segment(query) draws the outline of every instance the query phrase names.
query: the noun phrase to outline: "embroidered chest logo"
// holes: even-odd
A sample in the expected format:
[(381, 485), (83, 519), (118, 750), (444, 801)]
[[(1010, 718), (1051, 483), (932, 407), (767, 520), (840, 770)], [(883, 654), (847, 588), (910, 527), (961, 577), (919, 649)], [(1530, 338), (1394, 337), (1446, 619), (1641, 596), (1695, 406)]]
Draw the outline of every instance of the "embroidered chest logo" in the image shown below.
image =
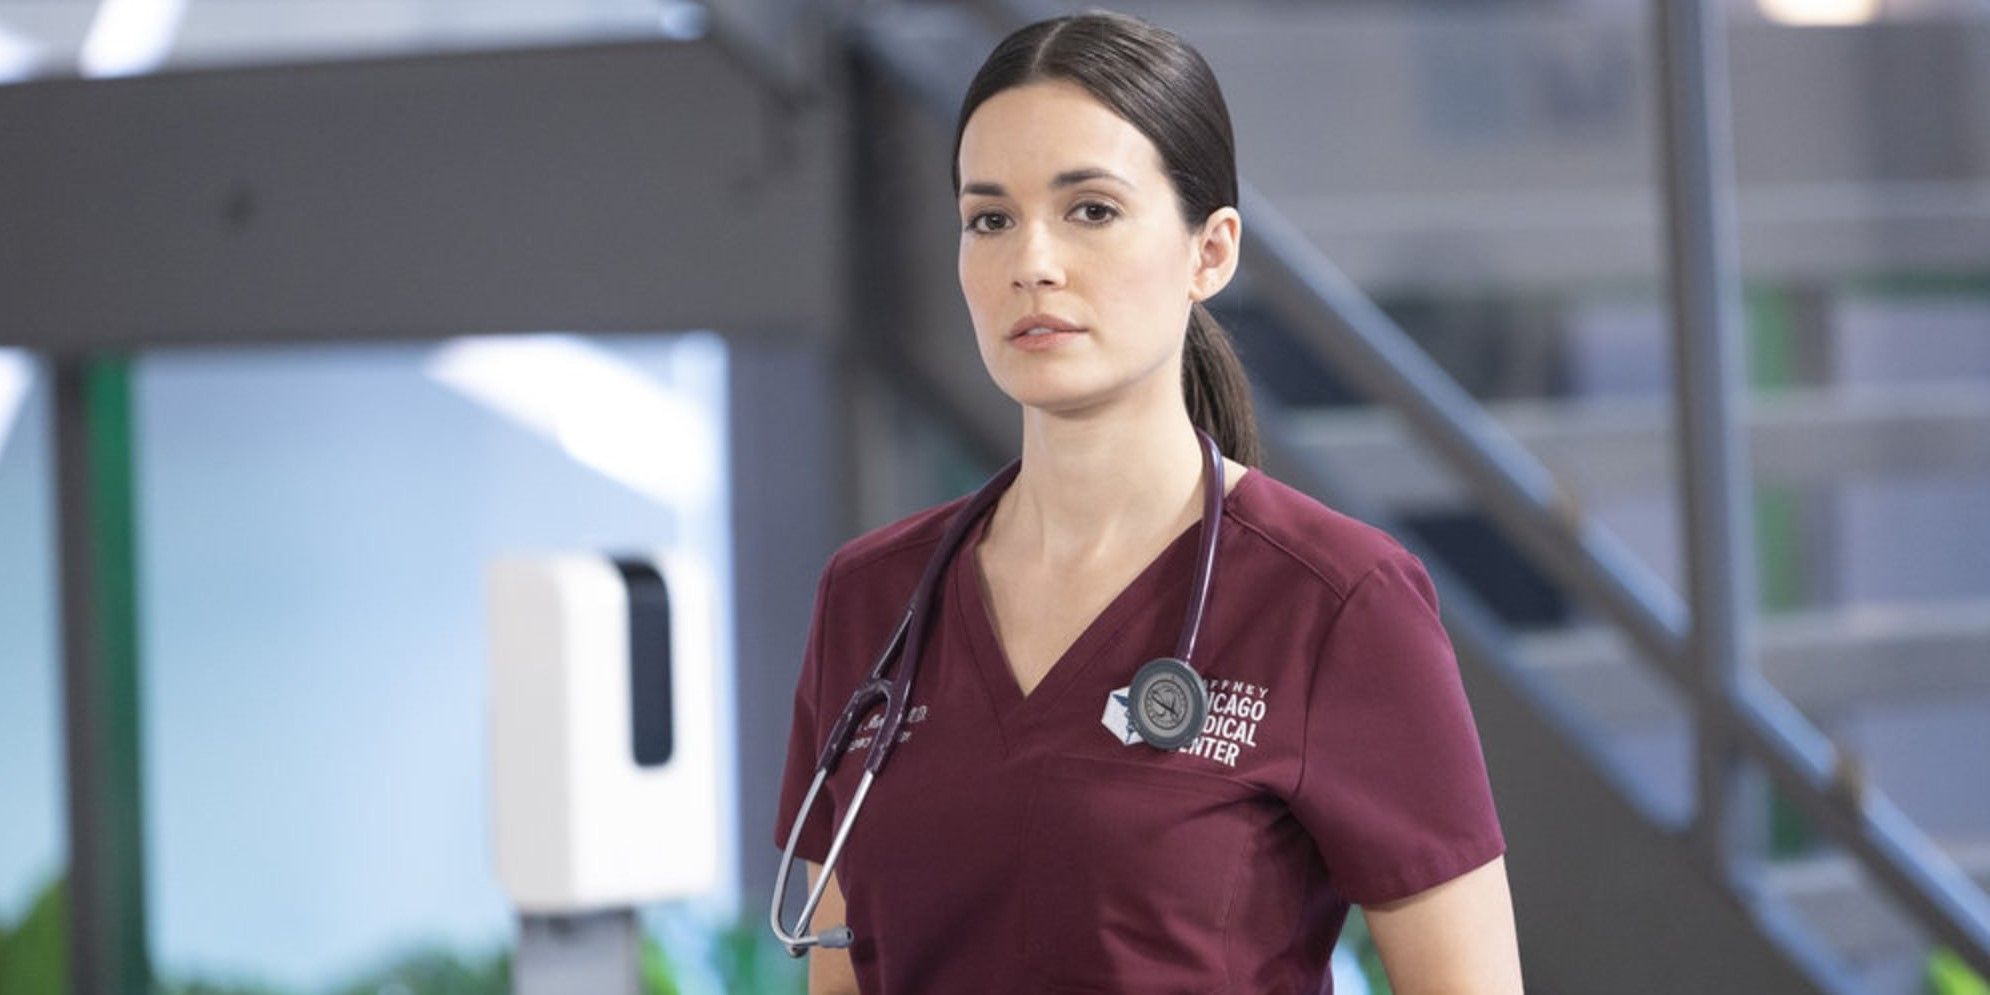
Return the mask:
[[(883, 727), (883, 714), (873, 713), (860, 729), (858, 734), (850, 743), (847, 749), (851, 751), (864, 749), (870, 745), (876, 733)], [(910, 739), (913, 731), (911, 726), (925, 721), (928, 714), (927, 705), (917, 705), (908, 709), (904, 722), (897, 735), (897, 743), (902, 744)]]
[[(1256, 750), (1255, 734), (1267, 711), (1268, 688), (1258, 684), (1221, 679), (1211, 679), (1205, 682), (1210, 694), (1210, 708), (1200, 734), (1180, 751), (1235, 768), (1245, 748)], [(1130, 686), (1109, 692), (1101, 718), (1102, 725), (1124, 745), (1141, 744), (1141, 736), (1129, 718)]]

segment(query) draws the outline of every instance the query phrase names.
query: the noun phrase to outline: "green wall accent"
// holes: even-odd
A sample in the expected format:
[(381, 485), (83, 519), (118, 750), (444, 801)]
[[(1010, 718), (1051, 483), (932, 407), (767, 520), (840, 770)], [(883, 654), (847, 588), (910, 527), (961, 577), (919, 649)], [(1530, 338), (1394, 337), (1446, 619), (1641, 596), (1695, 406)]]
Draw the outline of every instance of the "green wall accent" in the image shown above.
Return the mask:
[(1788, 387), (1796, 382), (1797, 332), (1794, 306), (1786, 289), (1776, 285), (1755, 284), (1744, 287), (1743, 294), (1747, 349), (1747, 379), (1753, 389)]
[(1952, 272), (1917, 272), (1877, 273), (1845, 281), (1841, 288), (1851, 296), (1896, 297), (1957, 296), (1978, 299), (1990, 297), (1990, 271), (1956, 271)]
[[(1801, 487), (1756, 483), (1753, 489), (1754, 540), (1758, 582), (1757, 605), (1760, 613), (1773, 614), (1800, 608), (1809, 596), (1801, 526), (1805, 499)], [(1798, 380), (1799, 332), (1793, 298), (1785, 286), (1755, 283), (1744, 288), (1749, 383), (1751, 396), (1793, 386)], [(1769, 825), (1768, 854), (1773, 858), (1803, 854), (1816, 844), (1818, 834), (1793, 803), (1782, 792), (1768, 788)]]

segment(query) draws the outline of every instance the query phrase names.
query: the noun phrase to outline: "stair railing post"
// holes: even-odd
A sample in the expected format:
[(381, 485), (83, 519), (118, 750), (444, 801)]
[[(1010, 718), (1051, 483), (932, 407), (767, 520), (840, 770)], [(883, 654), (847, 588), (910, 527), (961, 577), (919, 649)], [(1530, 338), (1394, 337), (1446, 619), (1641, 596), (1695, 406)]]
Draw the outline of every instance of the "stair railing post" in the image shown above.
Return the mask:
[(1694, 702), (1698, 804), (1693, 841), (1705, 859), (1747, 892), (1757, 885), (1752, 866), (1763, 847), (1761, 778), (1745, 769), (1732, 707), (1745, 665), (1751, 666), (1756, 583), (1745, 437), (1737, 428), (1737, 409), (1747, 401), (1733, 199), (1733, 179), (1726, 55), (1721, 14), (1704, 0), (1656, 0), (1657, 50), (1669, 285), (1690, 629), (1686, 646), (1699, 700)]

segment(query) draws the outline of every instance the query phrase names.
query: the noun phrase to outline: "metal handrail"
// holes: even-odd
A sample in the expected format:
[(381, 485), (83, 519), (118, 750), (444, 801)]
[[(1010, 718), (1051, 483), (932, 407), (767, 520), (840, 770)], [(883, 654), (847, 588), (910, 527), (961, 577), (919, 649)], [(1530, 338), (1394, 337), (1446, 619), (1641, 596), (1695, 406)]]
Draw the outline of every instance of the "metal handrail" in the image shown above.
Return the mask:
[[(1678, 595), (1562, 491), (1550, 472), (1260, 196), (1246, 188), (1240, 208), (1247, 218), (1244, 259), (1254, 289), (1262, 289), (1301, 342), (1350, 382), (1402, 416), (1414, 432), (1458, 475), (1500, 529), (1542, 568), (1624, 630), (1641, 652), (1692, 703), (1697, 715), (1736, 735), (1740, 743), (1824, 831), (1838, 838), (1917, 919), (1982, 972), (1990, 975), (1990, 903), (1972, 881), (1877, 788), (1859, 782), (1844, 756), (1776, 689), (1747, 669), (1731, 695), (1704, 692), (1689, 656), (1687, 613)], [(1753, 890), (1719, 867), (1709, 869), (1736, 890)]]

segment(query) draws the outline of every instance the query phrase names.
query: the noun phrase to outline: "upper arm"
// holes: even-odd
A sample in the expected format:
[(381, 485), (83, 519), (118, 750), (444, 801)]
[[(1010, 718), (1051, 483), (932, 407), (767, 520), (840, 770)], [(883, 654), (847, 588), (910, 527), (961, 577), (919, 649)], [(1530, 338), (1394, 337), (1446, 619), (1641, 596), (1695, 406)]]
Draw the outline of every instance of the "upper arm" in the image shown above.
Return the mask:
[(1503, 855), (1471, 871), (1406, 898), (1364, 907), (1363, 911), (1395, 994), (1400, 995), (1505, 995), (1523, 992), (1516, 933)]
[[(808, 955), (808, 995), (860, 995), (848, 949), (831, 949), (817, 946)], [(809, 929), (814, 933), (846, 923), (845, 903), (833, 871)], [(811, 890), (821, 872), (820, 864), (805, 862)]]

